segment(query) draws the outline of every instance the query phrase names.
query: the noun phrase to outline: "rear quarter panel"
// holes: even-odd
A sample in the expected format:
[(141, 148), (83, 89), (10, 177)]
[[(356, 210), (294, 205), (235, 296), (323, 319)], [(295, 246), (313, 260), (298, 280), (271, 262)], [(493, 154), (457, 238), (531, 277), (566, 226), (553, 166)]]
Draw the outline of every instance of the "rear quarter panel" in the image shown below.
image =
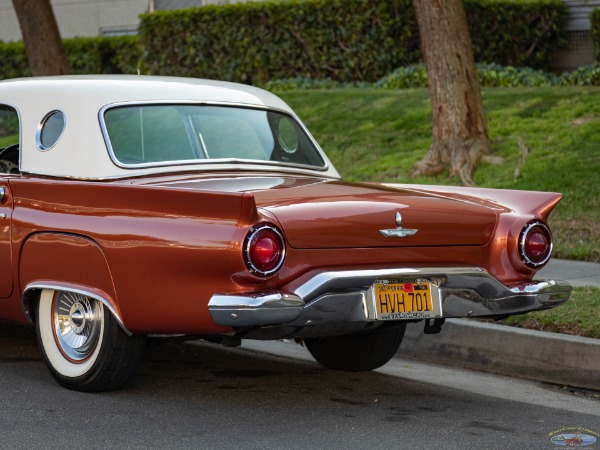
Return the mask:
[[(205, 306), (214, 291), (235, 291), (241, 289), (231, 277), (232, 264), (244, 264), (240, 257), (240, 244), (249, 226), (243, 217), (244, 201), (242, 194), (203, 193), (163, 188), (142, 187), (116, 183), (65, 181), (35, 178), (24, 178), (14, 183), (13, 250), (24, 257), (20, 278), (21, 293), (27, 284), (39, 279), (71, 282), (101, 290), (111, 297), (126, 327), (134, 333), (206, 333), (224, 331), (212, 322)], [(102, 257), (108, 268), (103, 275), (96, 274)], [(92, 252), (81, 240), (95, 244), (102, 255)], [(75, 236), (66, 239), (60, 235)]]

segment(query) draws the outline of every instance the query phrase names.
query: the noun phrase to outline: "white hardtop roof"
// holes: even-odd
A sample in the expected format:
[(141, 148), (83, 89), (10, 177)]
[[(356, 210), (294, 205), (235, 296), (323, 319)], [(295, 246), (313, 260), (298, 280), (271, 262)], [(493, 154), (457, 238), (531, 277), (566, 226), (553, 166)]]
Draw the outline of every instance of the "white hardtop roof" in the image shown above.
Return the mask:
[(52, 102), (58, 99), (71, 100), (78, 104), (85, 102), (87, 106), (98, 105), (103, 106), (113, 103), (140, 101), (168, 101), (173, 100), (207, 102), (223, 102), (275, 108), (292, 113), (288, 105), (276, 96), (264, 90), (251, 86), (235, 83), (220, 81), (178, 77), (169, 77), (126, 75), (85, 75), (79, 76), (35, 77), (0, 81), (0, 94), (3, 98), (26, 95), (36, 102)]
[[(278, 97), (264, 90), (251, 86), (228, 82), (187, 78), (126, 75), (89, 75), (83, 76), (35, 77), (0, 81), (0, 103), (14, 107), (19, 112), (21, 129), (21, 172), (84, 179), (103, 179), (195, 170), (245, 168), (276, 171), (287, 170), (315, 174), (314, 170), (263, 164), (221, 163), (128, 169), (119, 167), (111, 161), (100, 126), (99, 113), (101, 109), (112, 104), (152, 102), (183, 102), (221, 104), (277, 109), (297, 117), (288, 105)], [(39, 124), (48, 113), (55, 110), (63, 111), (66, 121), (66, 127), (58, 143), (49, 151), (37, 151), (35, 136)], [(324, 154), (328, 169), (318, 173), (322, 176), (340, 177)]]

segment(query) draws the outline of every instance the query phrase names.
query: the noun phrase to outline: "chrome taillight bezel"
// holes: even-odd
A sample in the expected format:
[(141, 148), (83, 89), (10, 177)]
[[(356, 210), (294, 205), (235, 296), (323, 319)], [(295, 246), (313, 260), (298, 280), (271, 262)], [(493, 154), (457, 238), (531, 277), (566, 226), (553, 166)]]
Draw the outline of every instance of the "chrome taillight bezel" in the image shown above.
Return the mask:
[[(548, 226), (544, 223), (540, 221), (533, 221), (524, 226), (520, 234), (518, 248), (520, 256), (523, 262), (527, 267), (534, 268), (540, 267), (547, 263), (551, 256), (553, 249), (553, 241), (552, 234)], [(546, 256), (542, 260), (537, 262), (532, 260), (527, 254), (525, 248), (528, 236), (536, 228), (541, 228), (547, 236), (548, 240), (548, 248)]]
[[(254, 274), (262, 277), (266, 277), (274, 274), (279, 271), (283, 264), (286, 256), (286, 249), (285, 240), (282, 233), (280, 232), (278, 228), (270, 224), (261, 224), (250, 229), (245, 239), (243, 248), (244, 260), (249, 271)], [(251, 253), (251, 243), (264, 229), (267, 229), (274, 233), (280, 241), (281, 249), (277, 263), (274, 267), (266, 271), (259, 269), (252, 260)]]

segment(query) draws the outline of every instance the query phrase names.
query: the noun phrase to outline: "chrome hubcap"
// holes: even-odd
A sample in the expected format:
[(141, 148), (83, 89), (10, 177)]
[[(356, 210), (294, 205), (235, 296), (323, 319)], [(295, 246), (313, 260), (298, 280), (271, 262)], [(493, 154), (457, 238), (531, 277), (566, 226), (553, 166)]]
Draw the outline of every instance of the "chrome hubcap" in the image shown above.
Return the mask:
[(70, 292), (59, 292), (54, 302), (53, 309), (53, 318), (56, 341), (62, 353), (69, 359), (78, 362), (85, 360), (93, 353), (99, 340), (103, 318), (103, 308), (100, 302), (84, 295)]

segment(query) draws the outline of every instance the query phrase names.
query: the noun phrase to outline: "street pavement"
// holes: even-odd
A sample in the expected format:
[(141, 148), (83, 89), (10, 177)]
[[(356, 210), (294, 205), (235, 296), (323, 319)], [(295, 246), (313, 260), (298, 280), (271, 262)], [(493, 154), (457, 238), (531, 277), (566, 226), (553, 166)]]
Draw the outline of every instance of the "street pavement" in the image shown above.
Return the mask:
[[(102, 449), (184, 449), (305, 450), (401, 449), (454, 450), (475, 449), (496, 450), (515, 449), (540, 450), (556, 448), (551, 438), (565, 433), (566, 426), (600, 438), (600, 393), (571, 389), (492, 374), (397, 358), (376, 371), (346, 374), (322, 368), (311, 357), (306, 349), (292, 342), (264, 342), (265, 348), (252, 349), (245, 346), (264, 343), (247, 339), (240, 348), (229, 348), (203, 341), (149, 346), (130, 383), (122, 390), (97, 395), (64, 389), (54, 381), (45, 366), (36, 344), (35, 329), (26, 325), (4, 324), (0, 329), (0, 449), (16, 450), (78, 448), (87, 450)], [(271, 351), (277, 343), (282, 353)]]
[[(600, 340), (582, 337), (524, 329), (491, 323), (457, 319), (448, 319), (439, 335), (425, 335), (422, 331), (422, 324), (412, 324), (407, 327), (407, 332), (398, 356), (411, 358), (514, 376), (557, 384), (572, 386), (600, 391)], [(588, 286), (600, 287), (600, 264), (569, 260), (553, 259), (536, 275), (535, 279), (551, 279), (568, 281), (573, 287)]]

